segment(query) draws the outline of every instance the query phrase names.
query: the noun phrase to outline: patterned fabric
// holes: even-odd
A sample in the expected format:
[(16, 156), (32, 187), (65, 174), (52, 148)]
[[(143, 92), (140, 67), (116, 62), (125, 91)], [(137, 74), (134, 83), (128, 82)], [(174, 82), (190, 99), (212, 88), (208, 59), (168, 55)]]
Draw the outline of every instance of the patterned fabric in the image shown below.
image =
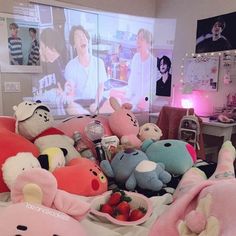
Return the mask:
[(22, 42), (21, 38), (17, 37), (16, 38), (12, 37), (9, 37), (8, 40), (8, 45), (10, 53), (10, 64), (13, 65), (22, 65), (23, 63), (23, 59), (22, 46)]
[(32, 41), (30, 52), (28, 58), (28, 65), (39, 65), (39, 55), (40, 57), (39, 50), (39, 43), (36, 39)]

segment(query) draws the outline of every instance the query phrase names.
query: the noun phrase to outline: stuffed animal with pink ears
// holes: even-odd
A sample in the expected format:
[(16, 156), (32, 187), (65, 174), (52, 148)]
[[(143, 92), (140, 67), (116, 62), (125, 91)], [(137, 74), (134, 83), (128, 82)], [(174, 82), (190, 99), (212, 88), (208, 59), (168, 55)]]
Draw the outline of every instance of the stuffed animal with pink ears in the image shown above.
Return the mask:
[(43, 236), (51, 236), (55, 235), (66, 236), (87, 236), (85, 230), (78, 221), (82, 219), (90, 209), (90, 205), (77, 198), (79, 197), (57, 189), (57, 182), (52, 173), (43, 169), (37, 168), (35, 169), (27, 170), (23, 172), (17, 178), (11, 189), (11, 194), (12, 204), (1, 210), (0, 215), (0, 231), (2, 235)]
[(127, 145), (125, 144), (127, 144), (132, 146), (136, 148), (139, 148), (141, 144), (141, 141), (137, 136), (139, 132), (139, 125), (138, 121), (135, 116), (132, 112), (131, 109), (132, 109), (132, 105), (128, 103), (125, 103), (121, 106), (118, 102), (115, 97), (110, 97), (109, 101), (111, 106), (114, 110), (114, 112), (108, 117), (109, 125), (113, 133), (119, 138), (120, 138), (121, 144)]

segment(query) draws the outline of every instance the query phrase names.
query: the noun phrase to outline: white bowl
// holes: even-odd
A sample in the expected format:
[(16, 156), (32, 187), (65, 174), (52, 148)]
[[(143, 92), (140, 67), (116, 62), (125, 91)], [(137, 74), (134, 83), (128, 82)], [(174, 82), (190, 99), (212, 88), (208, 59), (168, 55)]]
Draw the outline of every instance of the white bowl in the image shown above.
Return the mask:
[(147, 211), (145, 215), (141, 219), (134, 221), (121, 221), (116, 219), (107, 213), (102, 213), (104, 212), (99, 211), (101, 205), (107, 202), (112, 192), (113, 191), (109, 191), (95, 198), (91, 203), (91, 207), (90, 214), (97, 217), (99, 220), (106, 223), (109, 222), (120, 225), (138, 225), (144, 223), (150, 216), (152, 214), (153, 208), (151, 200), (145, 196), (141, 194), (133, 192), (124, 191), (128, 197), (129, 196), (132, 200), (129, 202), (131, 209), (135, 209), (141, 207), (145, 208)]

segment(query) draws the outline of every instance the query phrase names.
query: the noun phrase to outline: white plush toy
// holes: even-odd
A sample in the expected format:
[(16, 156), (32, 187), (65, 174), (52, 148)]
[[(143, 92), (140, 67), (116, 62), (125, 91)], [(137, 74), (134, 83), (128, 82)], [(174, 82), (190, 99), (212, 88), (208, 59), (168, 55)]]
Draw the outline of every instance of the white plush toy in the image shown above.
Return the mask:
[(29, 140), (30, 140), (38, 147), (41, 152), (47, 148), (52, 147), (56, 147), (63, 148), (67, 150), (66, 161), (67, 162), (74, 158), (81, 157), (81, 156), (74, 146), (74, 140), (66, 135), (60, 130), (53, 127), (54, 123), (54, 119), (50, 112), (50, 109), (44, 104), (40, 102), (33, 102), (25, 101), (16, 106), (12, 107), (15, 111), (16, 123), (16, 132), (23, 136)]
[(16, 155), (17, 156), (12, 156), (7, 159), (2, 166), (3, 178), (3, 179), (5, 183), (11, 191), (12, 184), (15, 182), (16, 179), (23, 171), (32, 169), (33, 168), (41, 168), (41, 166), (39, 162), (35, 156), (32, 155), (34, 154), (27, 152), (21, 152)]
[(163, 135), (162, 132), (162, 131), (156, 124), (152, 123), (146, 123), (140, 127), (138, 136), (141, 141), (143, 141), (147, 139), (151, 139), (155, 141), (160, 140), (161, 136)]

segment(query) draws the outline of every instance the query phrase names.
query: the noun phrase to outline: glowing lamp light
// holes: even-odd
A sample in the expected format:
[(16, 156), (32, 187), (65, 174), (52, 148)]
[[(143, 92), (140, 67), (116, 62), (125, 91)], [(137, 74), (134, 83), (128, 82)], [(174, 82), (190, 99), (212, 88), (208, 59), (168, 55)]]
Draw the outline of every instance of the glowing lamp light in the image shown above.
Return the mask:
[(193, 107), (193, 103), (190, 99), (186, 99), (185, 97), (185, 99), (181, 99), (181, 105), (183, 108), (187, 108), (188, 109)]

